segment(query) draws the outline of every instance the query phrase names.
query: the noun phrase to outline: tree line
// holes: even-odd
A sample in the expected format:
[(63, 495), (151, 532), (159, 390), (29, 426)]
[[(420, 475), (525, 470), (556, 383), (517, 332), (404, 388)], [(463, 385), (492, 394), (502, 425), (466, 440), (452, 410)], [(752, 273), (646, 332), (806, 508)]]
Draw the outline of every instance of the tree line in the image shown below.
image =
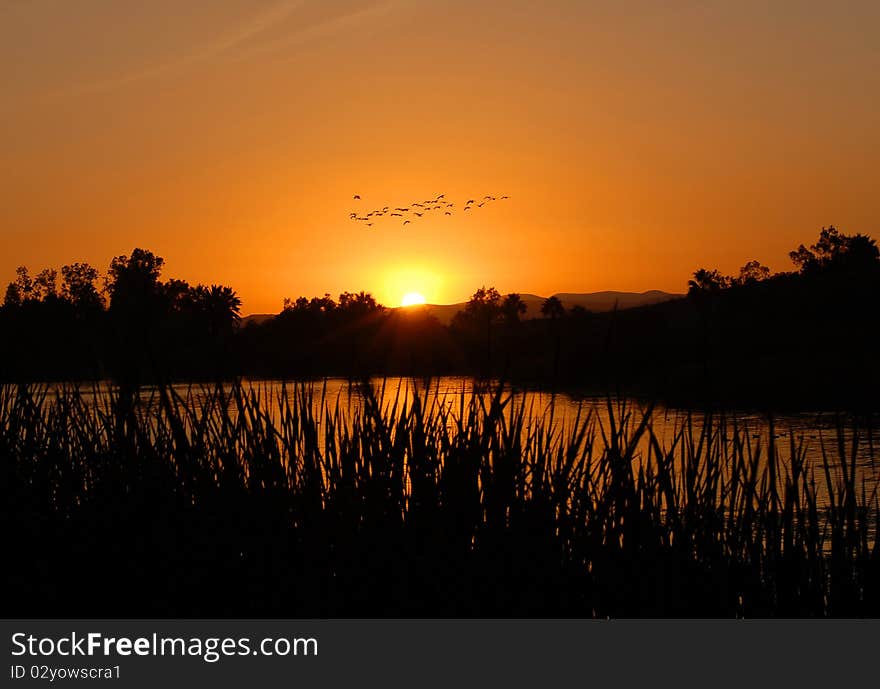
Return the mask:
[(874, 239), (864, 234), (845, 235), (832, 225), (821, 230), (818, 241), (809, 247), (802, 245), (788, 254), (797, 270), (773, 274), (769, 268), (754, 259), (743, 265), (737, 276), (725, 276), (716, 269), (697, 269), (688, 284), (689, 295), (716, 293), (726, 289), (752, 285), (775, 278), (789, 278), (796, 275), (806, 278), (830, 277), (851, 279), (870, 278), (877, 270), (880, 252)]
[(95, 267), (85, 263), (65, 264), (59, 271), (45, 268), (33, 277), (27, 267), (18, 267), (15, 280), (8, 284), (0, 314), (0, 328), (12, 337), (3, 338), (0, 366), (3, 378), (31, 380), (113, 377), (134, 382), (162, 376), (210, 376), (234, 372), (227, 359), (240, 314), (241, 300), (230, 286), (193, 284), (179, 279), (160, 280), (165, 260), (148, 250), (137, 248), (128, 255), (114, 257), (103, 277)]
[(863, 234), (848, 235), (833, 227), (823, 228), (815, 244), (798, 247), (789, 254), (795, 270), (774, 273), (757, 261), (748, 261), (735, 277), (707, 269), (696, 270), (688, 285), (688, 298), (611, 313), (592, 313), (578, 306), (568, 309), (554, 296), (543, 301), (540, 318), (525, 319), (526, 307), (517, 293), (502, 294), (492, 286), (478, 288), (448, 326), (440, 323), (426, 308), (388, 309), (367, 292), (285, 299), (279, 315), (241, 327), (240, 299), (232, 288), (221, 285), (192, 285), (180, 279), (162, 279), (164, 259), (143, 248), (113, 259), (103, 276), (88, 264), (76, 263), (33, 275), (22, 266), (7, 288), (0, 314), (0, 378), (8, 380), (116, 379), (136, 383), (159, 379), (198, 380), (237, 377), (293, 377), (460, 374), (509, 378), (570, 387), (625, 385), (636, 392), (697, 400), (766, 400), (782, 395), (798, 400), (873, 400), (874, 381), (880, 380), (873, 344), (879, 334), (880, 257), (875, 240)]

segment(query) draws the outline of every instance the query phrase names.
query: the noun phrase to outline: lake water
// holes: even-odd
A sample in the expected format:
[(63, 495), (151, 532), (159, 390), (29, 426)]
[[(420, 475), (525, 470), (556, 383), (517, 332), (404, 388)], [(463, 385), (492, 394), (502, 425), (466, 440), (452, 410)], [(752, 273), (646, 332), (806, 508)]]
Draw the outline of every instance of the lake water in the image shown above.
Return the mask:
[[(728, 410), (713, 417), (712, 427), (722, 441), (732, 441), (735, 433), (766, 461), (771, 435), (782, 473), (789, 464), (792, 453), (792, 439), (814, 472), (819, 503), (827, 503), (823, 453), (829, 464), (832, 481), (840, 481), (843, 475), (841, 456), (849, 463), (855, 457), (857, 485), (864, 488), (867, 502), (872, 505), (880, 476), (877, 453), (880, 436), (878, 419), (838, 418), (834, 413), (818, 411), (780, 414), (771, 419), (758, 413), (742, 410)], [(507, 388), (504, 394), (510, 408), (525, 407), (525, 432), (529, 433), (540, 425), (545, 429), (552, 427), (563, 439), (577, 423), (589, 420), (598, 436), (610, 433), (612, 422), (606, 398)], [(455, 419), (475, 395), (489, 404), (493, 389), (463, 377), (441, 377), (429, 380), (401, 378), (374, 380), (372, 384), (375, 395), (383, 409), (390, 411), (396, 401), (398, 409), (418, 395), (427, 408), (444, 409)], [(245, 380), (242, 385), (260, 401), (260, 405), (275, 422), (279, 421), (282, 395), (297, 386), (310, 390), (316, 418), (320, 424), (325, 411), (339, 406), (343, 420), (364, 409), (365, 399), (361, 386), (344, 379), (331, 379), (314, 382), (288, 382), (272, 380)], [(687, 436), (698, 441), (704, 421), (704, 414), (657, 405), (650, 415), (650, 430), (663, 448), (670, 449), (683, 428), (690, 428)], [(646, 409), (640, 402), (611, 400), (615, 424), (626, 416), (629, 430), (633, 430), (643, 418)], [(212, 386), (178, 384), (173, 387), (182, 398), (196, 405), (211, 393)], [(107, 386), (80, 387), (83, 398), (94, 400), (106, 392)], [(154, 389), (147, 387), (140, 394), (147, 407), (158, 402)], [(646, 456), (649, 441), (646, 435), (639, 444), (635, 459)], [(238, 412), (231, 406), (228, 413), (233, 416)]]

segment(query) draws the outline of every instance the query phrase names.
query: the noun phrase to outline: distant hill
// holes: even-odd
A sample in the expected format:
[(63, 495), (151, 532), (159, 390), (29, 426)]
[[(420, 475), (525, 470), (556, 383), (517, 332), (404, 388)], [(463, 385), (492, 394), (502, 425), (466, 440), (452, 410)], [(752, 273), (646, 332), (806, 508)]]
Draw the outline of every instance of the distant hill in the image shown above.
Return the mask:
[[(605, 291), (590, 293), (558, 293), (554, 295), (561, 301), (567, 310), (575, 306), (580, 306), (591, 312), (607, 312), (615, 309), (622, 310), (669, 301), (683, 297), (683, 294), (669, 293), (657, 290), (651, 290), (641, 293), (610, 291)], [(457, 312), (465, 308), (466, 302), (452, 304), (429, 304), (424, 306), (425, 310), (444, 324), (449, 324)], [(519, 294), (527, 308), (524, 318), (528, 319), (541, 317), (540, 308), (546, 297), (531, 294)], [(275, 314), (252, 314), (241, 318), (241, 328), (252, 324), (259, 325), (275, 317)]]
[(590, 293), (558, 293), (554, 296), (560, 299), (567, 308), (577, 305), (583, 306), (587, 310), (598, 312), (611, 311), (615, 309), (622, 310), (664, 302), (684, 297), (684, 294), (663, 292), (658, 290), (652, 290), (640, 293), (611, 291), (605, 291)]
[(252, 314), (241, 318), (240, 327), (246, 327), (251, 324), (260, 325), (269, 320), (273, 319), (278, 314)]
[[(656, 289), (642, 293), (607, 291), (588, 293), (560, 293), (554, 294), (567, 310), (575, 306), (580, 306), (591, 312), (607, 312), (615, 309), (622, 310), (674, 300), (683, 297), (683, 294), (668, 293)], [(443, 305), (428, 304), (425, 309), (443, 324), (449, 324), (457, 312), (463, 310), (466, 304), (462, 303)], [(528, 319), (541, 317), (540, 309), (546, 297), (530, 294), (519, 294), (527, 308), (524, 318)]]

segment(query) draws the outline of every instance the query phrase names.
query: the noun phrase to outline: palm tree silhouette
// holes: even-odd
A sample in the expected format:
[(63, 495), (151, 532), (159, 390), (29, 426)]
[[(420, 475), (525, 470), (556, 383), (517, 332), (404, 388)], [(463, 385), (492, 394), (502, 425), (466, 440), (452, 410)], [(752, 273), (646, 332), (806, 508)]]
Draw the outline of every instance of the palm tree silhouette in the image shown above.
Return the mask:
[(526, 305), (523, 301), (518, 293), (510, 293), (505, 296), (501, 306), (501, 310), (505, 321), (510, 324), (514, 324), (519, 322), (520, 317), (526, 313), (527, 309)]
[(195, 300), (199, 309), (205, 317), (211, 334), (215, 336), (225, 335), (231, 333), (234, 327), (240, 320), (241, 300), (231, 287), (214, 284), (209, 287), (200, 285), (194, 289)]
[(545, 317), (549, 317), (552, 321), (565, 315), (565, 310), (560, 300), (555, 296), (551, 296), (544, 300), (541, 307), (541, 312)]

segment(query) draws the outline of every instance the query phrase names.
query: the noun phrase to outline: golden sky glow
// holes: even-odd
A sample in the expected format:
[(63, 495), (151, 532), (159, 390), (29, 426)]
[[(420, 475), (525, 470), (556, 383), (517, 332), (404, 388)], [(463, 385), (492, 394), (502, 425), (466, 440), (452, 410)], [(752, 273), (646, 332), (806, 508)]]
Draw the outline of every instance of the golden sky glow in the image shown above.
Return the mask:
[[(594, 2), (298, 0), (107, 1), (0, 0), (0, 280), (11, 280), (19, 263), (33, 269), (85, 260), (104, 270), (112, 256), (145, 246), (166, 257), (166, 277), (230, 284), (243, 296), (245, 313), (279, 311), (283, 297), (366, 290), (393, 306), (409, 291), (438, 304), (463, 300), (480, 285), (541, 294), (609, 289), (684, 291), (689, 273), (703, 264), (731, 272), (753, 257), (777, 269), (788, 269), (787, 251), (833, 222), (846, 231), (878, 234), (880, 211), (877, 183), (880, 158), (880, 2)], [(355, 192), (368, 204), (395, 206), (444, 193), (455, 202), (486, 194), (508, 194), (512, 199), (476, 214), (434, 218), (403, 227), (367, 228), (348, 219)]]

